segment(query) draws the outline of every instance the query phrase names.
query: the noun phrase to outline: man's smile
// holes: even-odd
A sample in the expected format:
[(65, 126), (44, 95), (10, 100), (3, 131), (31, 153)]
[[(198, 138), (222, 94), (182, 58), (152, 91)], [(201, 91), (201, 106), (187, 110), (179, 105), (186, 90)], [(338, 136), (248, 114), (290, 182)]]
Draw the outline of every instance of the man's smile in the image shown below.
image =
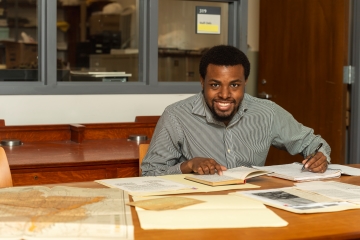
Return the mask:
[(232, 106), (233, 102), (226, 102), (218, 101), (214, 101), (214, 104), (216, 107), (217, 108), (221, 111), (225, 111), (229, 110)]

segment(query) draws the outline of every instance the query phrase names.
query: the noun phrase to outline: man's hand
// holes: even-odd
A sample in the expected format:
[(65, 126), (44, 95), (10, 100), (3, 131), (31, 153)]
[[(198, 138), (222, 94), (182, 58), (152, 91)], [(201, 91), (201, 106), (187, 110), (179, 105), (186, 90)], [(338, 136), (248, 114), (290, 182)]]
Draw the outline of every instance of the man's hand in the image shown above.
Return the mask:
[(326, 156), (324, 156), (322, 152), (317, 152), (315, 156), (314, 156), (309, 160), (307, 162), (307, 159), (303, 160), (302, 163), (305, 164), (305, 169), (312, 172), (317, 172), (322, 173), (326, 171), (328, 166), (328, 164)]
[(184, 173), (189, 173), (193, 172), (197, 173), (201, 175), (206, 175), (210, 174), (212, 175), (216, 173), (220, 175), (222, 175), (222, 171), (224, 171), (228, 169), (226, 167), (219, 164), (214, 160), (209, 158), (203, 158), (197, 157), (192, 159), (191, 159), (182, 163), (180, 167), (183, 174)]

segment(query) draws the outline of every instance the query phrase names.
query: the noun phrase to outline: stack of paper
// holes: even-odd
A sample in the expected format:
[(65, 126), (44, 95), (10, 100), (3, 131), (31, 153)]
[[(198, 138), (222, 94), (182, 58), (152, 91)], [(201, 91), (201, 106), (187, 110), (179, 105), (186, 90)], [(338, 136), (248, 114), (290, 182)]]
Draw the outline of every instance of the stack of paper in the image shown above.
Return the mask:
[(185, 179), (186, 177), (193, 176), (193, 174), (180, 174), (176, 175), (170, 175), (151, 177), (144, 177), (122, 178), (108, 179), (98, 180), (94, 181), (104, 185), (113, 188), (119, 188), (127, 192), (133, 196), (145, 196), (166, 195), (170, 194), (193, 193), (221, 191), (236, 189), (258, 188), (259, 186), (251, 184), (241, 184), (221, 186), (209, 186), (191, 181)]

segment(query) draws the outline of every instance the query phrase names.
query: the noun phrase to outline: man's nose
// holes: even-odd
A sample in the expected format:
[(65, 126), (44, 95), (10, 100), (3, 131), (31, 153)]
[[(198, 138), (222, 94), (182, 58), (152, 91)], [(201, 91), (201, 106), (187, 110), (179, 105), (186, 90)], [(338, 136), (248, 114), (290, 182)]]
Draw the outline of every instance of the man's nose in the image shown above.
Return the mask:
[(228, 98), (229, 96), (230, 98), (231, 93), (230, 95), (230, 91), (229, 87), (222, 87), (219, 92), (219, 96), (224, 99)]

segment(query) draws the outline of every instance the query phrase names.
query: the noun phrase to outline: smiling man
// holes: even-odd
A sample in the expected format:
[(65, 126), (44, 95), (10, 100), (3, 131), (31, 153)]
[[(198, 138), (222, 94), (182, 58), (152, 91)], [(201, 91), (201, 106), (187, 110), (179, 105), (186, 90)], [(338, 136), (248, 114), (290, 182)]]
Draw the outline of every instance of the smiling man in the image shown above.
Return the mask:
[(309, 170), (315, 172), (324, 172), (330, 160), (330, 146), (318, 135), (314, 135), (313, 129), (304, 126), (295, 120), (292, 115), (272, 101), (255, 98), (245, 93), (245, 87), (250, 71), (250, 63), (245, 54), (235, 47), (223, 45), (219, 45), (211, 48), (205, 52), (201, 59), (199, 69), (201, 78), (202, 92), (191, 97), (173, 104), (167, 107), (159, 120), (152, 138), (148, 152), (143, 161), (141, 168), (143, 176), (189, 173), (195, 172), (201, 174), (220, 174), (228, 169), (241, 166), (263, 166), (271, 145), (286, 150), (292, 155), (301, 154), (305, 157), (311, 155), (320, 146), (317, 152), (304, 166)]

